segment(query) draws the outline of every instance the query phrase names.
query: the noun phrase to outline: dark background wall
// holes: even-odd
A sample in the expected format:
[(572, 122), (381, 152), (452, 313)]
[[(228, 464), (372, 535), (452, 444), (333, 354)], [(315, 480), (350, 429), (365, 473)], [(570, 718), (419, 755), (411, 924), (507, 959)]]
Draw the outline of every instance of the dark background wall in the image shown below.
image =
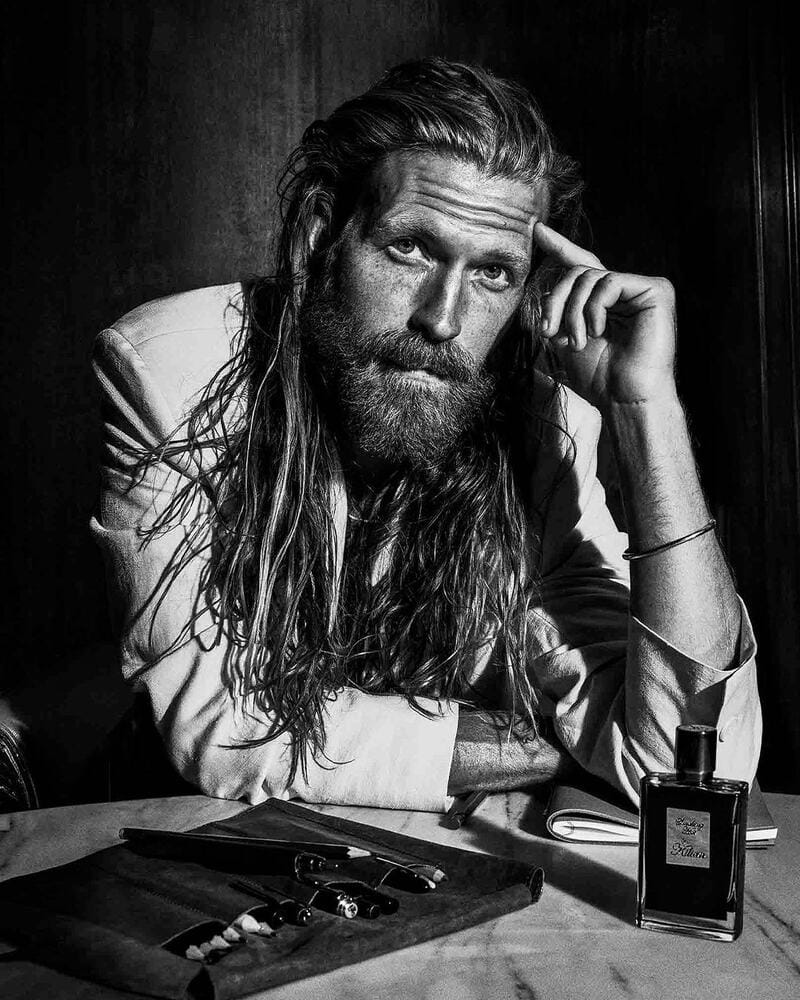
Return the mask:
[(148, 298), (268, 269), (276, 170), (306, 124), (367, 85), (396, 61), (428, 54), (478, 61), (530, 85), (567, 149), (583, 162), (595, 248), (610, 267), (669, 275), (679, 291), (680, 385), (692, 419), (704, 481), (760, 641), (759, 667), (766, 722), (761, 784), (800, 791), (800, 448), (796, 116), (796, 71), (787, 64), (788, 27), (779, 0), (763, 0), (750, 20), (725, 0), (595, 0), (591, 3), (436, 0), (351, 0), (347, 2), (212, 0), (64, 3), (6, 24), (3, 44), (6, 102), (2, 217), (8, 228), (4, 244), (4, 355), (0, 400), (5, 462), (3, 685), (44, 720), (54, 699), (67, 717), (106, 695), (92, 670), (114, 677), (100, 561), (85, 530), (97, 492), (98, 422), (88, 360), (93, 335), (106, 323)]

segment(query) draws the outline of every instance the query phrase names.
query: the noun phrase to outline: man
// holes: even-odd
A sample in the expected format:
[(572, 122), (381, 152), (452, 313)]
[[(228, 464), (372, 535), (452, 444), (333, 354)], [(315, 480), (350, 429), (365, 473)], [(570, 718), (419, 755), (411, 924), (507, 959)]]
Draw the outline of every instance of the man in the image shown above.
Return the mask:
[[(673, 290), (664, 279), (613, 273), (573, 241), (581, 187), (573, 162), (559, 152), (528, 93), (479, 69), (428, 59), (396, 68), (372, 89), (308, 128), (283, 178), (284, 217), (276, 273), (272, 279), (174, 296), (138, 309), (100, 336), (95, 365), (107, 399), (108, 454), (102, 503), (92, 528), (106, 555), (121, 622), (124, 674), (150, 698), (155, 721), (178, 771), (209, 794), (258, 800), (267, 795), (433, 810), (445, 808), (447, 793), (525, 786), (577, 764), (636, 798), (641, 772), (671, 768), (675, 725), (688, 721), (719, 726), (719, 773), (752, 780), (761, 741), (753, 638), (704, 503), (674, 380), (675, 327)], [(629, 533), (617, 532), (595, 474), (600, 411), (615, 448)], [(535, 355), (545, 342), (567, 370), (569, 390), (540, 372)]]

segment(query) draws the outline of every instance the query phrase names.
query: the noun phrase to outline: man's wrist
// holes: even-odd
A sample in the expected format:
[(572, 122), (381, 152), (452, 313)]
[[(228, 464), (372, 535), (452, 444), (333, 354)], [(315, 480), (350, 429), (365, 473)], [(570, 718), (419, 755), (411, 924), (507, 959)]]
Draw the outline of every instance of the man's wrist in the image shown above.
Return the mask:
[(639, 423), (643, 421), (685, 419), (684, 410), (673, 379), (669, 379), (657, 394), (650, 394), (637, 399), (624, 400), (608, 399), (600, 406), (601, 416), (613, 434), (614, 427), (621, 427), (630, 423)]
[(614, 449), (619, 472), (631, 546), (636, 552), (651, 549), (694, 531), (708, 521), (709, 515), (698, 477), (684, 410), (673, 384), (657, 397), (635, 403), (612, 404), (604, 411), (604, 422)]

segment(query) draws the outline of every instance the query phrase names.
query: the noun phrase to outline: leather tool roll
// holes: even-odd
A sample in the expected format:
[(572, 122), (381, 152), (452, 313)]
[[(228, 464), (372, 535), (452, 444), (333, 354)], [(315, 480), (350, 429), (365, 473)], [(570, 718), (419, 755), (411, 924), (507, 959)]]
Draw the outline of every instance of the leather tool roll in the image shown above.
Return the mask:
[(234, 875), (193, 861), (178, 861), (141, 855), (122, 844), (70, 864), (0, 884), (0, 938), (20, 947), (20, 955), (39, 966), (37, 981), (53, 969), (53, 996), (58, 996), (59, 973), (103, 986), (111, 997), (116, 989), (171, 1000), (205, 997), (227, 1000), (353, 963), (482, 922), (531, 904), (531, 888), (540, 888), (541, 870), (529, 864), (427, 843), (390, 832), (319, 813), (283, 800), (271, 799), (231, 819), (201, 828), (207, 833), (345, 843), (369, 849), (410, 864), (434, 863), (447, 871), (447, 880), (425, 894), (402, 893), (399, 911), (374, 920), (346, 921), (318, 910), (309, 926), (283, 926), (271, 939), (248, 934), (245, 946), (235, 947), (208, 966), (172, 954), (160, 945), (203, 920), (231, 922), (256, 901), (229, 885)]

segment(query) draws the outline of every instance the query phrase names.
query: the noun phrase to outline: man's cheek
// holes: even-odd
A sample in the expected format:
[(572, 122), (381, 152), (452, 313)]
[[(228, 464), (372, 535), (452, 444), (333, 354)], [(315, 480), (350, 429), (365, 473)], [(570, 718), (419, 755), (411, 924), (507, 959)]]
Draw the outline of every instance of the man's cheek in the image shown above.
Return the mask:
[(392, 328), (404, 329), (415, 307), (422, 278), (419, 272), (411, 267), (396, 266), (378, 271), (374, 277), (375, 301), (376, 308), (389, 318), (388, 326)]
[[(387, 314), (400, 310), (403, 301), (407, 294), (406, 283), (402, 275), (398, 275), (395, 269), (386, 267), (384, 263), (376, 260), (361, 259), (350, 273), (344, 276), (343, 287), (347, 299), (360, 319), (367, 325)], [(382, 322), (378, 326), (386, 326)]]

